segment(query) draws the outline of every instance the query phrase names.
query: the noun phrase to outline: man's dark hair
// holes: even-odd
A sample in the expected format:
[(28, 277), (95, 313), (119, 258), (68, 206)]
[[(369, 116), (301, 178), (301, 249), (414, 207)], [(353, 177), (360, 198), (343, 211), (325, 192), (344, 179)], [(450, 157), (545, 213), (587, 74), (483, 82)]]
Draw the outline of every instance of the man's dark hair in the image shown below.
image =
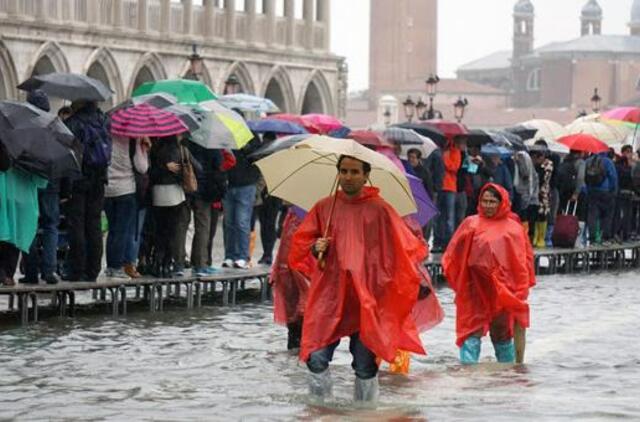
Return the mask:
[(346, 158), (352, 159), (358, 161), (362, 163), (363, 171), (363, 173), (367, 174), (370, 173), (371, 169), (371, 165), (368, 163), (351, 156), (345, 155), (341, 155), (339, 158), (336, 166), (339, 171), (340, 167), (340, 166), (343, 159)]
[(407, 155), (411, 154), (415, 154), (416, 155), (418, 160), (420, 160), (422, 157), (422, 153), (419, 149), (415, 148), (412, 148), (407, 151)]
[(631, 152), (632, 152), (632, 146), (627, 144), (628, 145), (624, 145), (621, 150), (622, 153)]
[(485, 192), (489, 192), (501, 202), (502, 202), (503, 199), (502, 196), (498, 190), (492, 186), (488, 186), (484, 191)]

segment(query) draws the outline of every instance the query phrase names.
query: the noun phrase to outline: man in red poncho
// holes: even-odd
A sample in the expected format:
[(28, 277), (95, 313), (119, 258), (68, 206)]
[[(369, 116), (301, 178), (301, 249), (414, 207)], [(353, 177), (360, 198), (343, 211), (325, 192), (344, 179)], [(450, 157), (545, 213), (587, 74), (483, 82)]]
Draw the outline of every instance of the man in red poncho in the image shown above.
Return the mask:
[(452, 238), (442, 259), (444, 274), (451, 288), (455, 291), (457, 344), (460, 349), (460, 359), (463, 364), (477, 363), (480, 353), (481, 337), (490, 332), (497, 360), (501, 362), (514, 362), (516, 352), (520, 352), (518, 361), (521, 362), (524, 351), (524, 335), (515, 349), (513, 342), (515, 325), (521, 334), (529, 325), (529, 306), (527, 302), (530, 287), (535, 286), (535, 277), (532, 248), (526, 233), (517, 215), (511, 212), (511, 204), (508, 192), (498, 184), (488, 183), (482, 189), (479, 197), (478, 214), (465, 219)]
[(338, 162), (338, 179), (341, 189), (335, 195), (319, 201), (311, 210), (294, 236), (289, 259), (292, 268), (304, 271), (309, 253), (324, 259), (323, 269), (316, 265), (308, 275), (311, 281), (305, 312), (300, 358), (306, 362), (310, 372), (310, 392), (321, 397), (331, 394), (331, 383), (328, 368), (334, 352), (342, 337), (350, 335), (350, 351), (353, 356), (352, 366), (356, 373), (355, 400), (373, 401), (377, 399), (378, 389), (376, 355), (387, 361), (393, 361), (397, 350), (425, 354), (411, 313), (418, 296), (420, 280), (415, 264), (426, 256), (427, 250), (425, 244), (414, 236), (394, 209), (380, 197), (378, 188), (365, 186), (371, 169), (369, 164), (351, 157), (341, 156)]

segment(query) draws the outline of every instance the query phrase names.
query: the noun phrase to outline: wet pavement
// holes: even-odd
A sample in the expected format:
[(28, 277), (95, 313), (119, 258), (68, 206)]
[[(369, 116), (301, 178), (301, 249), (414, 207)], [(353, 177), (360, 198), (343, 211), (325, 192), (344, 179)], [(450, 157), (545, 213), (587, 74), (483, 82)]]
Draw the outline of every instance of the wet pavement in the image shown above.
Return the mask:
[(74, 319), (49, 319), (26, 329), (16, 328), (0, 331), (0, 420), (291, 420), (488, 420), (495, 421), (640, 419), (640, 359), (637, 336), (640, 319), (640, 273), (631, 273), (540, 277), (531, 297), (532, 327), (529, 331), (525, 366), (497, 365), (489, 338), (484, 339), (480, 365), (473, 367), (460, 367), (455, 346), (453, 296), (447, 288), (438, 291), (448, 317), (442, 324), (422, 336), (430, 355), (413, 359), (409, 377), (381, 373), (381, 401), (377, 409), (357, 408), (351, 400), (353, 381), (346, 339), (339, 348), (333, 366), (334, 398), (321, 407), (311, 402), (306, 393), (306, 369), (286, 349), (286, 329), (273, 325), (270, 305), (252, 303), (230, 308), (208, 306), (190, 313), (181, 308), (155, 314), (140, 312), (116, 320), (104, 315), (84, 315)]

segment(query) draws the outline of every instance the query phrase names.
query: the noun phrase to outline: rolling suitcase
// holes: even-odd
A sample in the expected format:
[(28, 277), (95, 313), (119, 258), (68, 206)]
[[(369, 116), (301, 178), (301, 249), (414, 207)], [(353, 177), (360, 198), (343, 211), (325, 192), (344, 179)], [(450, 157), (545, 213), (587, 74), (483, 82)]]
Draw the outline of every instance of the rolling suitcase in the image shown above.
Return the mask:
[[(573, 248), (580, 231), (578, 218), (576, 217), (577, 201), (568, 201), (565, 213), (556, 217), (556, 220), (552, 235), (552, 243), (554, 247), (565, 248)], [(574, 202), (573, 213), (570, 213), (571, 203)]]

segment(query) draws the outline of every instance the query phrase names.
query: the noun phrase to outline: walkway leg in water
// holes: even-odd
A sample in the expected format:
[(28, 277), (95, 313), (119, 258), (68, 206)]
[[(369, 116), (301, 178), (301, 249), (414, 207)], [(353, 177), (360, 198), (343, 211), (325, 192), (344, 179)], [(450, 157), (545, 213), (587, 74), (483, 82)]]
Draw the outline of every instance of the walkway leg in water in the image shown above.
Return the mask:
[(514, 325), (514, 332), (515, 354), (515, 361), (517, 364), (521, 364), (524, 362), (524, 358), (526, 342), (526, 330), (522, 327), (516, 322)]
[(498, 362), (503, 363), (513, 363), (515, 359), (515, 352), (514, 345), (512, 339), (504, 342), (499, 342), (493, 343), (496, 358)]
[(474, 364), (478, 363), (480, 353), (481, 349), (481, 338), (474, 336), (469, 336), (465, 341), (460, 349), (460, 362), (463, 364)]
[(332, 392), (332, 382), (330, 374), (329, 369), (327, 369), (320, 373), (309, 372), (309, 392), (311, 396), (322, 399), (331, 396)]
[(368, 379), (362, 379), (356, 376), (355, 380), (354, 401), (377, 402), (379, 397), (379, 386), (378, 379), (377, 375), (373, 377)]

